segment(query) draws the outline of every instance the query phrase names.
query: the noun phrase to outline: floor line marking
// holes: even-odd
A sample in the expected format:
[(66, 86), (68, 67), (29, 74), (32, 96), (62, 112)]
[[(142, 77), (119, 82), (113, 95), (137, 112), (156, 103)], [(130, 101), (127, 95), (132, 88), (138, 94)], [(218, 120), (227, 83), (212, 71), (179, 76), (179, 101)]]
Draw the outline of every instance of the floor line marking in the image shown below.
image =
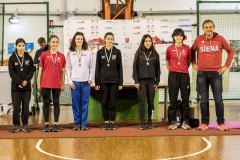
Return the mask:
[(182, 156), (169, 158), (159, 159), (156, 160), (170, 160), (184, 158), (188, 157), (195, 156), (204, 152), (208, 150), (212, 147), (212, 144), (207, 138), (203, 137), (202, 138), (207, 144), (207, 145), (203, 150), (190, 154)]
[(55, 155), (47, 152), (43, 150), (40, 146), (42, 144), (43, 140), (44, 139), (40, 139), (37, 143), (35, 147), (38, 151), (44, 154), (49, 156), (58, 158), (62, 159), (71, 160), (84, 160), (82, 159), (78, 159), (66, 157)]

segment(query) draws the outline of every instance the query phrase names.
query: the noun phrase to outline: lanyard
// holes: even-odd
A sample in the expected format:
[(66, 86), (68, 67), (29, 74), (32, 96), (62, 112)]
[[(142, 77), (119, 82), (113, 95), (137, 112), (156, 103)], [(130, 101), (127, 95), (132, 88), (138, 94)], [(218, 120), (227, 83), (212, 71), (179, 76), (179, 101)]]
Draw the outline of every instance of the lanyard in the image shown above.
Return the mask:
[(50, 51), (52, 60), (53, 66), (53, 70), (55, 70), (56, 62), (58, 57), (56, 52), (55, 60), (54, 58), (53, 60), (53, 55)]
[(82, 53), (83, 52), (78, 52), (77, 50), (78, 61), (78, 65), (81, 66)]
[(178, 65), (180, 65), (180, 61), (182, 54), (181, 47), (180, 49), (180, 53), (178, 53), (178, 51), (175, 45), (175, 49), (177, 54), (178, 61)]
[(23, 65), (24, 59), (24, 55), (23, 53), (22, 62), (20, 60), (16, 52), (15, 53), (15, 54), (19, 63), (21, 67), (21, 69), (19, 70), (23, 71)]
[(108, 68), (110, 66), (110, 62), (112, 53), (112, 47), (111, 49), (109, 57), (107, 55), (106, 46), (105, 49), (105, 53), (108, 65), (107, 63)]
[(147, 62), (146, 65), (149, 65), (149, 61), (152, 51), (151, 51), (148, 57), (146, 55), (143, 51), (143, 53), (145, 57)]

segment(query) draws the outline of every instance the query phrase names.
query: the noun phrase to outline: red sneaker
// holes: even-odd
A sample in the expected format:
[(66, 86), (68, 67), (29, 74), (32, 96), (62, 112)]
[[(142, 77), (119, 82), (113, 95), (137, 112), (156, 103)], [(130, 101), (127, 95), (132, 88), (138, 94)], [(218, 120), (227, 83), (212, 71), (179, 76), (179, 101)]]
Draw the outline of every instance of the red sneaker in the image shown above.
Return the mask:
[(208, 125), (203, 123), (198, 126), (198, 130), (207, 130), (208, 129)]
[(220, 124), (222, 125), (218, 125), (218, 129), (222, 131), (228, 131), (230, 129), (224, 124)]

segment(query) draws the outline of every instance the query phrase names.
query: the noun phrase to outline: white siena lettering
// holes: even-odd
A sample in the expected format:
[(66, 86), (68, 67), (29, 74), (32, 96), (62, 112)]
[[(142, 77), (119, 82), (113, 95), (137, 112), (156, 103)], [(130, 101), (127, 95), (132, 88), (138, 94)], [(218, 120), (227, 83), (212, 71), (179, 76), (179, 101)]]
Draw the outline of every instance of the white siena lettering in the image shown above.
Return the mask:
[(217, 46), (201, 46), (200, 48), (200, 52), (214, 52), (219, 51), (219, 47)]

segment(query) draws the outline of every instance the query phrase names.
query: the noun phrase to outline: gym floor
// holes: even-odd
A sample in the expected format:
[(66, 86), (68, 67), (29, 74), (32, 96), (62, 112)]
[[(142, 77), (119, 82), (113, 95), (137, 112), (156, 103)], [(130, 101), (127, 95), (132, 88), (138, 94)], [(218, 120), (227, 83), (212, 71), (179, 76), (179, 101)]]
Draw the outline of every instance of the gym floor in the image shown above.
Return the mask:
[[(0, 139), (0, 160), (34, 160), (38, 159), (45, 160), (53, 160), (64, 159), (75, 160), (79, 159), (94, 160), (149, 160), (164, 159), (168, 160), (172, 159), (207, 160), (235, 160), (239, 158), (240, 142), (240, 135), (204, 136), (190, 136), (188, 135), (184, 136), (169, 136), (135, 137), (110, 137), (98, 138), (94, 137), (90, 138), (56, 138), (12, 139)], [(239, 121), (240, 117), (240, 111), (239, 102), (231, 102), (225, 101), (225, 117), (226, 121)], [(63, 106), (61, 107), (60, 124), (66, 124), (73, 123), (72, 112), (71, 107)], [(40, 125), (44, 124), (42, 112), (41, 111), (34, 116), (30, 116), (29, 120), (29, 124)], [(12, 116), (2, 116), (0, 119), (0, 125), (11, 125), (12, 121)], [(211, 114), (211, 121), (215, 121), (216, 119), (214, 103), (211, 102), (210, 112)], [(195, 117), (200, 117), (199, 104), (191, 104), (195, 109)], [(163, 105), (160, 103), (159, 120), (163, 117)]]

